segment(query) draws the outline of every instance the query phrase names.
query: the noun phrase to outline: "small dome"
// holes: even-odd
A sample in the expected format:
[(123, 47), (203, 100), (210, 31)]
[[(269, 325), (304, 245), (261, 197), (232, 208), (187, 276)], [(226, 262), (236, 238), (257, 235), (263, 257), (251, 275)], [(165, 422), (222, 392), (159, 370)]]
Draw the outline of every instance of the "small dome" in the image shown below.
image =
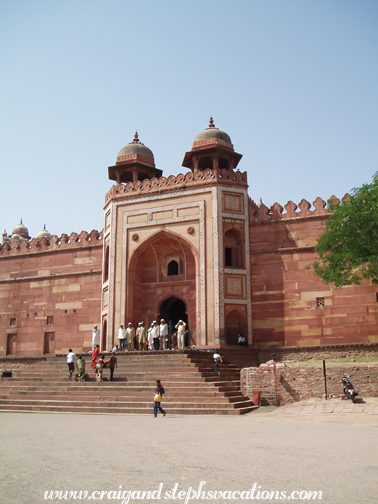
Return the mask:
[(37, 239), (44, 237), (48, 240), (51, 238), (51, 234), (46, 230), (46, 226), (45, 224), (43, 230), (39, 232), (36, 236)]
[(20, 240), (21, 242), (24, 238), (18, 234), (12, 234), (11, 239), (11, 240), (20, 242)]
[(21, 218), (20, 224), (13, 228), (11, 237), (13, 238), (14, 235), (18, 235), (22, 238), (27, 239), (29, 239), (29, 233), (28, 229), (24, 226)]
[(127, 156), (133, 154), (137, 154), (148, 158), (152, 160), (152, 163), (154, 163), (154, 156), (151, 150), (139, 141), (138, 134), (136, 131), (135, 133), (133, 141), (126, 146), (122, 148), (119, 152), (117, 156), (117, 161), (120, 157)]
[(212, 117), (210, 117), (209, 126), (209, 127), (198, 134), (196, 136), (194, 139), (193, 143), (205, 140), (212, 138), (218, 138), (228, 143), (232, 144), (231, 139), (229, 135), (223, 131), (216, 128), (215, 127), (214, 122)]

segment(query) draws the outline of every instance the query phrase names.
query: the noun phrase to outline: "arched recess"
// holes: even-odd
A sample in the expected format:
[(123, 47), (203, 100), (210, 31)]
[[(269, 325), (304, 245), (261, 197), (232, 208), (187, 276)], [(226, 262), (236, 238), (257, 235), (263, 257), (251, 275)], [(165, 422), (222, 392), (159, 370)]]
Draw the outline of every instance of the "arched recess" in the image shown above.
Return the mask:
[[(187, 315), (187, 322), (190, 327), (191, 333), (195, 339), (199, 325), (200, 305), (199, 254), (194, 246), (184, 237), (163, 229), (151, 236), (138, 247), (131, 256), (127, 266), (126, 287), (126, 318), (136, 323), (142, 320), (148, 326), (160, 316), (160, 310), (163, 302), (171, 298), (177, 298), (183, 301)], [(177, 275), (169, 275), (168, 265), (173, 257), (179, 266)]]
[[(107, 336), (107, 319), (105, 318), (102, 323), (101, 339), (101, 343), (100, 348), (101, 346), (101, 351), (105, 351), (107, 350), (106, 346)], [(108, 349), (111, 350), (111, 349), (112, 348)]]
[(228, 345), (236, 345), (238, 341), (238, 334), (243, 334), (248, 342), (247, 327), (245, 318), (245, 314), (236, 309), (231, 310), (226, 316), (226, 340)]
[(103, 272), (104, 270), (103, 277), (103, 282), (105, 282), (108, 280), (109, 272), (109, 244), (106, 244), (104, 257), (105, 257), (104, 261), (104, 265)]
[(243, 238), (240, 232), (236, 229), (230, 229), (224, 233), (224, 267), (244, 267), (244, 257)]

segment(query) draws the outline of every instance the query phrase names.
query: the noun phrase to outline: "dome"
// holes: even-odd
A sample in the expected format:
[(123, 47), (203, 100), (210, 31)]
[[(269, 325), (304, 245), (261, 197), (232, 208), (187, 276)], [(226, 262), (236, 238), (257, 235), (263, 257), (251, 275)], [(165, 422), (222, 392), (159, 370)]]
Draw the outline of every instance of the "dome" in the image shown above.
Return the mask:
[(12, 237), (13, 239), (13, 235), (18, 235), (22, 238), (27, 239), (29, 239), (29, 233), (28, 229), (24, 226), (21, 218), (20, 224), (13, 228), (12, 233)]
[(18, 234), (12, 234), (11, 239), (12, 240), (17, 241), (19, 242), (23, 240), (23, 237)]
[(121, 157), (130, 155), (135, 154), (151, 159), (154, 164), (154, 156), (151, 150), (139, 141), (138, 134), (136, 131), (135, 133), (133, 141), (126, 146), (122, 148), (119, 152), (117, 156), (117, 162)]
[(230, 136), (222, 130), (215, 128), (214, 122), (212, 117), (210, 117), (209, 126), (209, 127), (198, 134), (196, 136), (194, 139), (193, 143), (214, 138), (218, 138), (228, 143), (232, 144)]
[(51, 234), (46, 230), (46, 226), (45, 224), (43, 230), (39, 232), (36, 236), (37, 239), (44, 237), (48, 240), (51, 238)]

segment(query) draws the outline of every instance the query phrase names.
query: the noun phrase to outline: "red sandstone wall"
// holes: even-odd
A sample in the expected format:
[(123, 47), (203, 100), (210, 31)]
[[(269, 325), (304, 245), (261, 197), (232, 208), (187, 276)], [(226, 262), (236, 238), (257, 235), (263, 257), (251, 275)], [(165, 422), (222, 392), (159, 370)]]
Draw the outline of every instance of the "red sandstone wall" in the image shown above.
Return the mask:
[[(272, 215), (265, 215), (265, 219), (258, 216), (251, 221), (250, 235), (253, 335), (254, 346), (261, 347), (292, 346), (310, 346), (358, 343), (374, 343), (378, 341), (377, 313), (378, 307), (376, 295), (378, 288), (367, 283), (335, 290), (332, 285), (326, 286), (309, 271), (304, 268), (316, 258), (314, 247), (317, 239), (324, 231), (328, 215), (323, 208), (323, 215), (310, 214), (307, 208), (307, 215), (286, 219), (279, 213), (274, 220)], [(325, 307), (317, 307), (317, 298), (324, 298)], [(322, 207), (319, 203), (317, 212)]]
[[(312, 368), (299, 368), (277, 367), (276, 374), (278, 405), (282, 405), (315, 397), (324, 397), (325, 391), (323, 372), (322, 367)], [(327, 391), (328, 395), (343, 396), (342, 376), (349, 376), (360, 397), (378, 397), (378, 369), (377, 365), (353, 366), (346, 366), (340, 367), (327, 365), (326, 370)], [(259, 368), (246, 368), (241, 371), (241, 379), (242, 393), (251, 398), (253, 391), (261, 391), (261, 404), (266, 405), (275, 405), (275, 385), (273, 368), (263, 366)]]
[[(3, 245), (0, 249), (0, 356), (9, 353), (19, 355), (39, 355), (46, 351), (53, 353), (66, 353), (70, 347), (75, 351), (89, 350), (91, 346), (91, 330), (96, 322), (100, 330), (101, 298), (102, 235), (93, 231), (90, 235), (83, 233), (79, 237), (74, 233), (67, 241), (52, 237), (49, 243), (44, 239), (32, 240), (30, 248), (26, 248), (27, 242), (22, 242), (22, 247)], [(49, 348), (44, 347), (45, 333), (50, 333)]]

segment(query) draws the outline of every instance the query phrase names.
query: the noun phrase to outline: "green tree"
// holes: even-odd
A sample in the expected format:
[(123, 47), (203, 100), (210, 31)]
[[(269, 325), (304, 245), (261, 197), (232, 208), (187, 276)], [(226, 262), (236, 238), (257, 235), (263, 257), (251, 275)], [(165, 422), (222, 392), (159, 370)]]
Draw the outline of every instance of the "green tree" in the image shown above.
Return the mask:
[(336, 200), (330, 200), (327, 205), (332, 214), (327, 221), (325, 233), (319, 238), (315, 250), (318, 255), (318, 260), (307, 266), (307, 269), (313, 268), (314, 274), (322, 279), (325, 284), (334, 283), (336, 288), (340, 288), (346, 285), (360, 284), (363, 279), (371, 280), (373, 284), (378, 284), (378, 171), (374, 176), (370, 184), (365, 184), (360, 188), (353, 189), (350, 195), (340, 202)]

